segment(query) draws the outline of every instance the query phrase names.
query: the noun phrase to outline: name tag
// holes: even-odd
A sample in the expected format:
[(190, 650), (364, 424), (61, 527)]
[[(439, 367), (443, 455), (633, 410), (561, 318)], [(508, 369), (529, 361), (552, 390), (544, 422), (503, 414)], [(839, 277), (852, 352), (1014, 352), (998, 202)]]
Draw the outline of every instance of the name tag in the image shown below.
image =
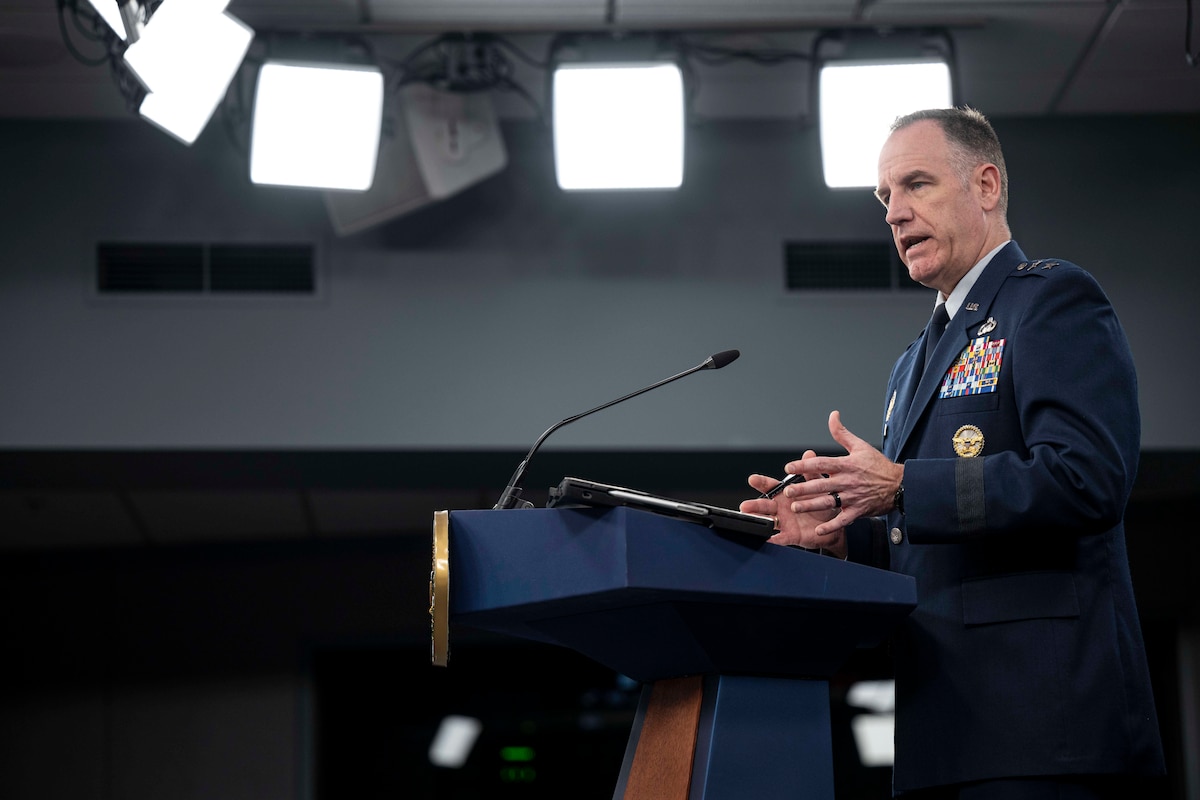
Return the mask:
[(986, 337), (977, 337), (965, 348), (947, 373), (940, 388), (939, 395), (941, 399), (994, 392), (997, 387), (1006, 339), (992, 340)]

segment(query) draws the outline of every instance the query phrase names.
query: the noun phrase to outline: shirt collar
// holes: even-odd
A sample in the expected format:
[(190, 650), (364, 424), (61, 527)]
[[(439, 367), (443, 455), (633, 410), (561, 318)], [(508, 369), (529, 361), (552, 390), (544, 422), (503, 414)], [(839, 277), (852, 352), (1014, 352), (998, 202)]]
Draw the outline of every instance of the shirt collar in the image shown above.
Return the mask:
[(1012, 240), (1010, 239), (1002, 243), (988, 253), (967, 273), (960, 280), (949, 296), (944, 299), (939, 291), (934, 305), (944, 302), (950, 319), (954, 317), (977, 280), (994, 256)]

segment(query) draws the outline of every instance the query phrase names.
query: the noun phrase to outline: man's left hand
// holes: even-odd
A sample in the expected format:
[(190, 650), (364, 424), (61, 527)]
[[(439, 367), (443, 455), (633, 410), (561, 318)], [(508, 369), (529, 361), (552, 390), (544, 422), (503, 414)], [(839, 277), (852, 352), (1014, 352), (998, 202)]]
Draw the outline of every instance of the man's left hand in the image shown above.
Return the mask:
[(834, 457), (810, 455), (786, 465), (786, 472), (826, 476), (791, 485), (784, 490), (784, 495), (792, 501), (792, 508), (797, 512), (837, 511), (836, 516), (818, 526), (815, 531), (819, 536), (843, 529), (856, 519), (885, 514), (894, 508), (896, 492), (903, 480), (904, 466), (891, 461), (878, 450), (851, 432), (842, 424), (839, 412), (835, 410), (829, 416), (829, 430), (835, 441), (847, 450), (847, 455)]

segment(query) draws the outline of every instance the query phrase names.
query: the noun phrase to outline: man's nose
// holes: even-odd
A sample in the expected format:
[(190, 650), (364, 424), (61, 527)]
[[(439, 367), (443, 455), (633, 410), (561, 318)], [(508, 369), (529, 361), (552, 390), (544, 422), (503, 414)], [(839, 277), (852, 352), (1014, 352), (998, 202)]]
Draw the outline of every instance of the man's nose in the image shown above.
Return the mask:
[(909, 219), (911, 215), (909, 206), (902, 199), (894, 197), (890, 199), (885, 217), (885, 221), (890, 225), (894, 225)]

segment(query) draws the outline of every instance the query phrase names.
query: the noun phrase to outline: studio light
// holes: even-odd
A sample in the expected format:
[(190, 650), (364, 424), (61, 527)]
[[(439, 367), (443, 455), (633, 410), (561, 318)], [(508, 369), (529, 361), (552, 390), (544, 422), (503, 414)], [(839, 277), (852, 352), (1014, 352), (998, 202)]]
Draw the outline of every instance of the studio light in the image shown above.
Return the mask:
[(851, 718), (852, 732), (861, 763), (869, 767), (891, 767), (894, 762), (895, 688), (893, 680), (862, 681), (852, 684), (846, 694), (846, 704), (863, 712)]
[(877, 156), (888, 135), (889, 127), (897, 117), (917, 110), (952, 107), (954, 98), (950, 52), (932, 53), (930, 42), (945, 44), (941, 49), (949, 50), (948, 39), (921, 35), (880, 38), (855, 38), (842, 43), (838, 57), (820, 60), (818, 84), (820, 140), (825, 184), (831, 188), (874, 187), (877, 181)]
[(466, 762), (482, 730), (482, 723), (479, 719), (462, 715), (448, 715), (441, 720), (428, 752), (430, 762), (437, 767), (460, 769)]
[(148, 92), (138, 109), (141, 115), (187, 144), (193, 143), (208, 122), (237, 71), (254, 37), (254, 31), (224, 11), (225, 2), (218, 0), (165, 0), (123, 55), (125, 62)]
[(259, 71), (251, 131), (250, 176), (253, 183), (362, 191), (371, 188), (377, 158), (383, 102), (384, 82), (380, 69), (374, 66), (267, 61)]
[(552, 94), (554, 150), (558, 185), (565, 190), (605, 189), (674, 189), (682, 185), (684, 145), (684, 96), (682, 74), (676, 63), (561, 64), (554, 70)]

